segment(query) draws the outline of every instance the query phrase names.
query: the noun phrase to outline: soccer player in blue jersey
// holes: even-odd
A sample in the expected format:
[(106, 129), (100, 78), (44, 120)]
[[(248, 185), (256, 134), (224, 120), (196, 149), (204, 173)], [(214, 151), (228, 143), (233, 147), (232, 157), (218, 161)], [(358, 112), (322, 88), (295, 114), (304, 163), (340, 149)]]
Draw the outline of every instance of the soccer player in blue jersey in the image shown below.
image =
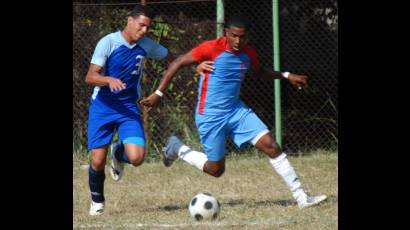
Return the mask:
[[(275, 171), (283, 178), (300, 208), (305, 208), (319, 203), (327, 198), (325, 195), (313, 196), (308, 196), (301, 187), (301, 183), (287, 158), (270, 134), (267, 127), (252, 110), (245, 105), (239, 98), (241, 84), (246, 73), (250, 68), (254, 68), (253, 76), (265, 79), (282, 79), (287, 80), (295, 87), (301, 89), (308, 86), (306, 76), (285, 72), (277, 72), (260, 66), (256, 50), (248, 43), (248, 36), (249, 22), (241, 16), (233, 16), (227, 21), (225, 29), (225, 36), (211, 41), (205, 41), (187, 53), (179, 57), (172, 62), (161, 80), (157, 91), (165, 92), (172, 78), (181, 67), (196, 63), (211, 61), (211, 67), (208, 63), (199, 64), (204, 69), (208, 69), (201, 76), (198, 92), (198, 101), (195, 111), (195, 121), (205, 153), (193, 150), (184, 144), (175, 136), (170, 137), (163, 153), (163, 163), (168, 167), (178, 158), (215, 177), (220, 177), (225, 171), (225, 138), (229, 136), (238, 147), (243, 147), (251, 144), (263, 152), (269, 157), (269, 161)], [(151, 107), (157, 104), (160, 97), (154, 93), (140, 102), (143, 106)]]
[(97, 43), (85, 81), (89, 84), (95, 86), (91, 99), (89, 110), (88, 131), (88, 148), (91, 152), (91, 163), (89, 169), (89, 184), (92, 200), (89, 215), (98, 215), (103, 212), (105, 203), (104, 190), (105, 175), (104, 171), (109, 144), (112, 142), (114, 132), (118, 132), (120, 142), (111, 145), (112, 161), (110, 171), (112, 178), (117, 181), (121, 178), (125, 163), (137, 166), (142, 165), (145, 154), (145, 137), (139, 109), (137, 102), (141, 96), (140, 84), (143, 70), (143, 61), (148, 57), (156, 60), (171, 59), (167, 49), (146, 36), (154, 16), (153, 12), (145, 6), (137, 5), (129, 14), (125, 28), (121, 31), (114, 32), (105, 36)]

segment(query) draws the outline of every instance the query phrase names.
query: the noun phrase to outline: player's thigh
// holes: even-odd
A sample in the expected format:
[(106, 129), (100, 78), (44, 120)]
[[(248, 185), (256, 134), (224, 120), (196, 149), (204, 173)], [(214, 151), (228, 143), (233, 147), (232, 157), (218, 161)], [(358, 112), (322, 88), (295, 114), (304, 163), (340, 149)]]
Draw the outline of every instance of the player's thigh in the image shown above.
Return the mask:
[(250, 144), (255, 144), (251, 142), (256, 139), (254, 138), (259, 138), (265, 134), (269, 132), (268, 128), (260, 118), (250, 109), (245, 107), (240, 110), (233, 116), (229, 119), (230, 134), (229, 136), (238, 147), (244, 147)]

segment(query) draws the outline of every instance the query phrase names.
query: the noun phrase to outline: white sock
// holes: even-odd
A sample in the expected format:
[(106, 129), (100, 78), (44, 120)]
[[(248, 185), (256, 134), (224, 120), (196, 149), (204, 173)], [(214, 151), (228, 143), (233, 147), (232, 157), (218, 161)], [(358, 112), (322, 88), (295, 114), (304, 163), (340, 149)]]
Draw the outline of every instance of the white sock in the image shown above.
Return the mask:
[(189, 164), (193, 166), (194, 166), (202, 171), (203, 171), (203, 167), (204, 165), (207, 161), (208, 160), (206, 155), (204, 153), (192, 150), (192, 149), (185, 145), (181, 146), (178, 152), (178, 154), (179, 158), (183, 160)]
[(275, 158), (269, 160), (271, 164), (274, 169), (283, 179), (292, 193), (293, 197), (298, 201), (303, 200), (306, 195), (302, 188), (301, 189), (301, 184), (293, 168), (290, 163), (286, 157), (287, 156), (284, 152), (282, 154)]

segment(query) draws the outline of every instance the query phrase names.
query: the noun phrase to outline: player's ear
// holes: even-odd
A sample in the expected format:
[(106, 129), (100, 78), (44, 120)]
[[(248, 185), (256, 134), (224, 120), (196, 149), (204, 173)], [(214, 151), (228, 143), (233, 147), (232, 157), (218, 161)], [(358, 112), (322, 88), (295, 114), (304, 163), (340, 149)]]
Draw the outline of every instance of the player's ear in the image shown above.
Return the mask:
[(134, 18), (132, 16), (128, 16), (127, 23), (128, 24), (130, 24), (133, 20)]

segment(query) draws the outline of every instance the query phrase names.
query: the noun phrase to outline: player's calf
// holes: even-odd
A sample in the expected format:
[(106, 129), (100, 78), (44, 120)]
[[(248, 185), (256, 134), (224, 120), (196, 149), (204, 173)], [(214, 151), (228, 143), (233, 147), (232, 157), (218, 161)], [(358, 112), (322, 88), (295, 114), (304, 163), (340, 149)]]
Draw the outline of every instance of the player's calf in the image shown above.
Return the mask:
[(259, 138), (254, 145), (256, 148), (265, 153), (268, 157), (273, 159), (274, 158), (278, 157), (282, 152), (281, 148), (279, 146), (269, 133), (266, 133), (266, 134)]

